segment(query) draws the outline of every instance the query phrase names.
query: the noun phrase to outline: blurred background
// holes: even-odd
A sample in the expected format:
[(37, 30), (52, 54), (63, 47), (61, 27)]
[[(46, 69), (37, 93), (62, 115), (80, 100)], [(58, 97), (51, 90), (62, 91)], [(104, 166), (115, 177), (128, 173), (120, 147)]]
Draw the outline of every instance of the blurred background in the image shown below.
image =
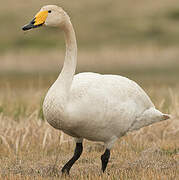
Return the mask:
[[(83, 72), (85, 71), (123, 75), (137, 82), (148, 94), (158, 109), (166, 113), (172, 114), (172, 119), (140, 130), (122, 138), (116, 145), (117, 151), (112, 151), (116, 161), (115, 167), (119, 169), (125, 160), (127, 167), (133, 167), (136, 156), (140, 161), (135, 161), (140, 170), (136, 169), (136, 174), (143, 172), (140, 177), (147, 176), (141, 163), (149, 163), (148, 167), (154, 162), (155, 165), (163, 161), (159, 165), (160, 171), (153, 171), (154, 164), (149, 169), (151, 177), (162, 179), (171, 179), (163, 177), (167, 174), (173, 175), (177, 169), (173, 162), (179, 162), (179, 146), (178, 142), (179, 134), (179, 37), (179, 1), (177, 0), (100, 0), (78, 0), (74, 1), (70, 0), (32, 0), (28, 1), (20, 0), (13, 2), (9, 0), (1, 2), (0, 11), (0, 157), (0, 161), (2, 165), (0, 172), (14, 172), (32, 172), (27, 168), (31, 167), (35, 171), (38, 167), (43, 175), (48, 168), (50, 162), (54, 167), (53, 163), (57, 161), (55, 155), (61, 154), (58, 163), (60, 168), (69, 155), (73, 150), (73, 146), (69, 143), (58, 149), (57, 144), (65, 142), (63, 138), (59, 137), (59, 131), (56, 131), (43, 121), (42, 106), (43, 99), (48, 89), (56, 79), (63, 65), (65, 51), (65, 47), (63, 34), (59, 29), (43, 27), (27, 32), (21, 30), (22, 26), (30, 22), (34, 16), (43, 5), (51, 4), (55, 4), (64, 8), (70, 16), (76, 32), (78, 47), (78, 59), (77, 72)], [(83, 166), (85, 172), (90, 163), (88, 162), (95, 162), (98, 167), (99, 154), (98, 150), (87, 148), (84, 153), (87, 160), (81, 161), (81, 166)], [(152, 147), (154, 150), (145, 152), (150, 152), (147, 161), (141, 161), (140, 158), (143, 151)], [(163, 166), (168, 167), (169, 173), (164, 173)], [(38, 165), (38, 163), (48, 164), (45, 168)], [(132, 179), (140, 179), (139, 175), (134, 178), (135, 170)], [(156, 157), (156, 161), (151, 161), (151, 157)], [(128, 169), (126, 168), (124, 175), (128, 174)], [(124, 152), (119, 156), (119, 150)], [(94, 172), (95, 168), (90, 171)], [(157, 174), (161, 174), (161, 178)]]
[[(0, 20), (1, 24), (0, 29), (0, 90), (0, 109), (5, 113), (13, 114), (8, 106), (9, 102), (3, 100), (8, 94), (15, 93), (14, 98), (9, 98), (11, 102), (17, 103), (18, 94), (27, 96), (31, 99), (29, 103), (25, 97), (24, 100), (25, 107), (32, 103), (30, 107), (35, 109), (37, 104), (39, 104), (39, 98), (32, 100), (31, 94), (38, 94), (38, 97), (43, 97), (47, 90), (56, 78), (62, 67), (64, 58), (65, 48), (63, 33), (55, 28), (38, 28), (28, 32), (24, 32), (20, 29), (23, 25), (29, 23), (43, 5), (54, 4), (61, 6), (67, 11), (70, 16), (76, 32), (78, 47), (78, 61), (77, 72), (88, 71), (104, 73), (120, 74), (136, 81), (146, 90), (154, 101), (156, 98), (165, 99), (163, 109), (168, 112), (169, 92), (174, 91), (178, 88), (179, 68), (179, 8), (179, 4), (177, 0), (160, 0), (156, 1), (144, 0), (130, 0), (120, 1), (116, 0), (112, 1), (108, 0), (95, 0), (87, 1), (79, 0), (75, 2), (68, 0), (64, 1), (52, 0), (50, 2), (46, 0), (41, 1), (33, 0), (27, 2), (20, 0), (14, 4), (9, 0), (5, 0), (0, 8)], [(28, 96), (27, 91), (30, 90), (32, 91)], [(22, 105), (17, 105), (18, 108)], [(28, 110), (27, 113), (32, 113)]]
[[(134, 0), (136, 1), (127, 0), (123, 1), (97, 0), (86, 1), (80, 0), (73, 2), (69, 0), (63, 1), (51, 0), (50, 4), (55, 4), (61, 6), (67, 11), (70, 16), (76, 32), (78, 47), (78, 61), (77, 72), (89, 71), (102, 73), (119, 74), (134, 80), (142, 86), (160, 110), (170, 113), (174, 108), (171, 106), (172, 98), (178, 103), (179, 53), (179, 8), (179, 4), (177, 0), (160, 0), (156, 1), (144, 0)], [(39, 118), (43, 118), (41, 110), (41, 105), (45, 94), (50, 86), (55, 80), (62, 67), (64, 58), (65, 48), (63, 33), (59, 29), (53, 28), (38, 28), (28, 32), (24, 32), (20, 29), (23, 25), (29, 23), (42, 6), (49, 4), (47, 0), (40, 1), (34, 0), (27, 2), (20, 0), (16, 3), (12, 4), (10, 0), (6, 0), (0, 8), (0, 83), (0, 112), (17, 120), (31, 114), (34, 110), (38, 109)]]

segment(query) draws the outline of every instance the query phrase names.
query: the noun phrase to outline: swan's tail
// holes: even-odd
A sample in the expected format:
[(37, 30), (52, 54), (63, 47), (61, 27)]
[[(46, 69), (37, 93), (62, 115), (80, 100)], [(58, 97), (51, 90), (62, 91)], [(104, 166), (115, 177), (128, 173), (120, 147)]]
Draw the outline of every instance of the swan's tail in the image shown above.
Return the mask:
[(151, 108), (150, 108), (146, 110), (138, 117), (136, 119), (132, 124), (130, 128), (130, 130), (137, 130), (141, 128), (152, 124), (158, 122), (166, 120), (170, 118), (171, 118), (171, 116), (167, 114), (164, 114), (158, 110), (153, 107)]

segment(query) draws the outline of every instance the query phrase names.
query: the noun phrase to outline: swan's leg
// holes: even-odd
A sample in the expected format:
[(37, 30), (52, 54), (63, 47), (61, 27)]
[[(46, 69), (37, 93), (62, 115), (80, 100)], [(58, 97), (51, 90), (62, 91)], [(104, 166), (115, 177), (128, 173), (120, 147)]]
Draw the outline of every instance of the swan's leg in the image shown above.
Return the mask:
[(66, 163), (62, 169), (62, 173), (65, 174), (63, 173), (69, 174), (69, 172), (74, 163), (77, 161), (82, 153), (83, 149), (82, 141), (84, 140), (81, 139), (75, 139), (76, 143), (76, 146), (74, 154), (72, 158)]
[(101, 157), (102, 167), (102, 171), (104, 172), (107, 166), (110, 156), (110, 150), (108, 149), (106, 149), (104, 153)]
[(105, 154), (102, 154), (101, 158), (102, 168), (103, 173), (106, 169), (110, 156), (110, 150), (114, 143), (117, 139), (117, 137), (113, 137), (112, 139), (111, 137), (111, 140), (105, 143), (106, 149), (104, 153)]

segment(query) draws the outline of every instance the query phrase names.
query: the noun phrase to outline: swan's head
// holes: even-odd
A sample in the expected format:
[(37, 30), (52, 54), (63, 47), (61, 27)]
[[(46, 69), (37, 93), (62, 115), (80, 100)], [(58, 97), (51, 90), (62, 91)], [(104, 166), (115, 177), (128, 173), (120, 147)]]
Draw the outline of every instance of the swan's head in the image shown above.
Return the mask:
[(62, 8), (55, 5), (49, 5), (42, 7), (39, 12), (35, 15), (34, 19), (28, 24), (23, 27), (22, 29), (25, 31), (30, 29), (39, 27), (43, 25), (56, 27), (57, 26), (62, 27), (68, 18), (69, 18), (65, 11)]

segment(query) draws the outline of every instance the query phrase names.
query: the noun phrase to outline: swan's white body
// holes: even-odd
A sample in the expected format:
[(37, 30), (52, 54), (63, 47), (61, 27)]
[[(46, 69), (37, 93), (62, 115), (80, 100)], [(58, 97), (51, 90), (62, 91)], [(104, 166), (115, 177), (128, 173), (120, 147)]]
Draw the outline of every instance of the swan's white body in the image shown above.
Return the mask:
[(122, 136), (130, 130), (136, 130), (140, 128), (161, 120), (163, 114), (156, 109), (148, 96), (135, 82), (121, 76), (113, 75), (103, 75), (95, 73), (81, 73), (74, 76), (72, 84), (66, 100), (60, 92), (61, 91), (56, 90), (58, 86), (56, 83), (50, 89), (45, 99), (44, 106), (44, 113), (48, 122), (55, 128), (59, 129), (72, 136), (80, 139), (85, 138), (94, 141), (103, 141), (109, 149), (113, 143), (117, 138)]
[[(153, 122), (155, 118), (162, 116), (162, 115), (159, 111), (155, 110), (154, 105), (144, 91), (134, 82), (126, 78), (121, 76), (111, 75), (103, 75), (95, 73), (81, 73), (74, 76), (68, 95), (67, 99), (64, 99), (63, 95), (57, 90), (58, 85), (56, 83), (52, 86), (47, 95), (44, 104), (44, 112), (48, 122), (55, 128), (59, 129), (72, 136), (78, 138), (84, 138), (95, 141), (102, 141), (110, 146), (111, 141), (125, 134), (127, 131), (140, 128)], [(134, 125), (147, 110), (150, 110), (151, 116), (153, 112), (153, 117), (146, 116), (145, 123), (135, 127)]]
[[(77, 56), (77, 49), (75, 33), (68, 15), (59, 7), (50, 5), (43, 7), (36, 17), (39, 22), (43, 22), (43, 18), (45, 17), (44, 23), (48, 26), (57, 26), (64, 30), (66, 42), (66, 55), (64, 65), (61, 73), (46, 95), (43, 106), (44, 115), (50, 125), (76, 138), (76, 142), (82, 142), (83, 138), (94, 141), (101, 141), (105, 143), (106, 148), (110, 149), (116, 139), (122, 136), (128, 131), (137, 129), (162, 120), (168, 119), (170, 117), (156, 110), (148, 95), (134, 82), (125, 77), (114, 75), (103, 75), (95, 73), (82, 73), (75, 75)], [(35, 25), (39, 26), (36, 21), (32, 21), (31, 24), (24, 27), (24, 31)]]

